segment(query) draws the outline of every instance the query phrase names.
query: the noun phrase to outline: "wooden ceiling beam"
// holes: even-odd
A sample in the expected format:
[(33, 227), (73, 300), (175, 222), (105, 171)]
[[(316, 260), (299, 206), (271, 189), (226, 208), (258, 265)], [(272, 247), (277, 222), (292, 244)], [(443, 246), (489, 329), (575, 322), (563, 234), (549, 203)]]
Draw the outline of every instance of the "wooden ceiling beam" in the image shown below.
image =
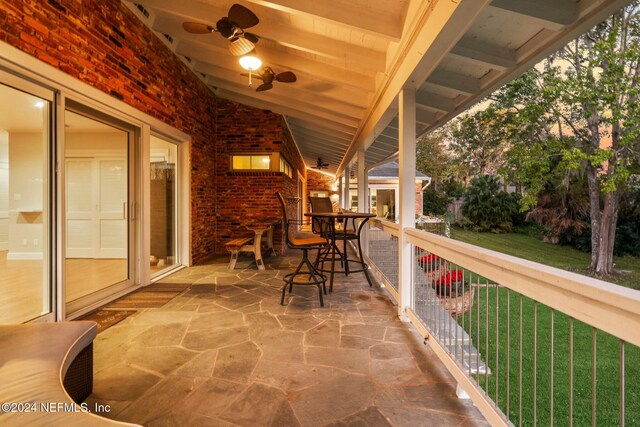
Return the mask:
[(578, 2), (575, 0), (493, 0), (490, 6), (533, 18), (537, 19), (544, 22), (546, 28), (554, 30), (560, 30), (573, 23), (578, 19)]
[(432, 84), (450, 89), (463, 94), (472, 95), (480, 91), (481, 89), (480, 81), (478, 79), (468, 76), (440, 69), (436, 69), (429, 77), (426, 82)]
[(216, 87), (213, 92), (222, 98), (241, 103), (248, 106), (252, 106), (256, 108), (265, 109), (284, 115), (293, 117), (297, 117), (309, 122), (313, 123), (317, 126), (323, 127), (349, 133), (355, 133), (355, 128), (351, 126), (331, 121), (316, 114), (311, 114), (307, 112), (271, 102), (263, 99), (259, 99), (249, 94), (234, 90), (233, 88), (229, 89), (221, 87)]
[(350, 140), (342, 139), (326, 136), (326, 135), (311, 131), (306, 131), (299, 129), (294, 130), (296, 131), (292, 130), (292, 133), (297, 137), (315, 139), (328, 143), (330, 143), (347, 148), (350, 143)]
[(450, 98), (437, 94), (436, 94), (423, 89), (416, 92), (416, 102), (417, 106), (427, 109), (447, 113), (452, 111), (455, 109), (456, 105), (455, 101)]
[(370, 8), (360, 6), (349, 0), (314, 0), (310, 1), (290, 0), (247, 0), (252, 3), (285, 12), (295, 16), (304, 16), (323, 21), (336, 25), (345, 26), (354, 30), (396, 42), (400, 40), (402, 33), (402, 17), (397, 10), (374, 10)]
[(515, 67), (517, 64), (517, 59), (515, 50), (502, 48), (498, 46), (493, 46), (473, 38), (465, 36), (457, 43), (448, 54), (459, 58), (463, 60), (488, 66), (494, 69), (502, 71)]
[(436, 113), (422, 109), (416, 107), (416, 122), (422, 124), (430, 125), (436, 123), (438, 119), (439, 115), (440, 114)]
[(319, 128), (313, 123), (300, 118), (293, 117), (289, 120), (289, 124), (292, 130), (296, 129), (306, 130), (312, 132), (317, 132), (327, 136), (341, 138), (339, 139), (351, 140), (353, 137), (353, 133), (334, 130), (333, 129)]

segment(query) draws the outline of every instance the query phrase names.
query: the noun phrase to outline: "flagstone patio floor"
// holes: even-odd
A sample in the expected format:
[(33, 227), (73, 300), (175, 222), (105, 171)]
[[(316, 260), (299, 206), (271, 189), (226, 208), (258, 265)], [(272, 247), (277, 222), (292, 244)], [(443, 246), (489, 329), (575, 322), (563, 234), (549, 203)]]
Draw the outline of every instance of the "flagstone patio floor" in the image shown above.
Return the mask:
[(463, 426), (488, 425), (471, 401), (457, 399), (455, 381), (413, 328), (397, 319), (397, 309), (379, 284), (369, 287), (362, 273), (336, 277), (333, 293), (325, 296), (325, 308), (320, 308), (316, 287), (297, 286), (280, 306), (281, 278), (296, 265), (301, 253), (291, 250), (289, 255), (268, 257), (266, 271), (258, 271), (253, 263), (242, 257), (235, 271), (227, 270), (227, 258), (184, 269), (166, 278), (162, 282), (191, 283), (192, 287), (162, 307), (144, 309), (103, 332), (94, 341), (94, 390), (87, 402), (109, 405), (110, 411), (100, 415), (119, 420), (153, 426)]

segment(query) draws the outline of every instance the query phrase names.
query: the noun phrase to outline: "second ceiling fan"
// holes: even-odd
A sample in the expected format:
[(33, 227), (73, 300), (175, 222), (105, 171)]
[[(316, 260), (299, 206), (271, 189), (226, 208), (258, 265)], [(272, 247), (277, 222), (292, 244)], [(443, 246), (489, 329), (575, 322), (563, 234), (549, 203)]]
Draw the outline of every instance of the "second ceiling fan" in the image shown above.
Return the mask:
[(229, 48), (230, 52), (235, 56), (242, 56), (254, 50), (256, 44), (259, 40), (258, 36), (245, 30), (259, 24), (259, 18), (252, 12), (244, 6), (237, 4), (233, 4), (228, 12), (228, 16), (222, 18), (217, 21), (215, 27), (203, 23), (189, 22), (184, 22), (183, 27), (187, 32), (197, 34), (206, 34), (215, 32), (219, 33), (230, 41)]
[[(256, 88), (257, 92), (265, 91), (273, 88), (273, 82), (276, 81), (284, 83), (291, 83), (297, 81), (297, 77), (294, 73), (290, 71), (286, 71), (281, 73), (276, 74), (270, 67), (266, 66), (262, 68), (262, 71), (256, 73), (252, 73), (252, 76), (262, 80), (262, 84)], [(249, 73), (242, 73), (243, 76), (251, 77)]]

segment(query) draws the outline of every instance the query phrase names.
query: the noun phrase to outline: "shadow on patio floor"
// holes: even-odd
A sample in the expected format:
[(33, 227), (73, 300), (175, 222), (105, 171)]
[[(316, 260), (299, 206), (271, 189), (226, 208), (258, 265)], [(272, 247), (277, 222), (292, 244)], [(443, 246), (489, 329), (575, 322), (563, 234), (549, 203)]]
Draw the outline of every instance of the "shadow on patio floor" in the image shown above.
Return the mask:
[(100, 334), (95, 341), (95, 369), (94, 392), (87, 402), (110, 405), (110, 412), (100, 414), (110, 418), (152, 426), (295, 426), (347, 425), (448, 426), (488, 425), (470, 401), (457, 399), (453, 378), (412, 328), (397, 319), (395, 308), (381, 287), (370, 288), (362, 274), (335, 277), (334, 292), (325, 297), (325, 307), (320, 309), (316, 287), (295, 287), (283, 306), (279, 305), (282, 277), (299, 261), (299, 252), (288, 256), (268, 257), (266, 271), (259, 271), (247, 262), (238, 264), (241, 269), (227, 270), (227, 258), (182, 270), (162, 282), (192, 283), (191, 288), (162, 307), (145, 309)]

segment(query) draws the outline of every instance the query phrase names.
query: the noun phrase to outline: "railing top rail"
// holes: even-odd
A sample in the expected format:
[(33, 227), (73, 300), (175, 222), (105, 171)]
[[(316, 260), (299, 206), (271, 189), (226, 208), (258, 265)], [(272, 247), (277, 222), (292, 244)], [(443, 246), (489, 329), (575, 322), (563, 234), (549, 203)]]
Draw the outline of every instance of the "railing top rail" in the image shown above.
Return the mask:
[(640, 347), (640, 291), (627, 288), (590, 277), (581, 275), (461, 242), (413, 228), (404, 229), (410, 243), (434, 253), (493, 281), (597, 328), (620, 338)]
[(369, 222), (370, 224), (380, 228), (389, 233), (398, 237), (400, 233), (400, 228), (399, 224), (394, 222), (382, 219), (376, 218), (372, 218)]

